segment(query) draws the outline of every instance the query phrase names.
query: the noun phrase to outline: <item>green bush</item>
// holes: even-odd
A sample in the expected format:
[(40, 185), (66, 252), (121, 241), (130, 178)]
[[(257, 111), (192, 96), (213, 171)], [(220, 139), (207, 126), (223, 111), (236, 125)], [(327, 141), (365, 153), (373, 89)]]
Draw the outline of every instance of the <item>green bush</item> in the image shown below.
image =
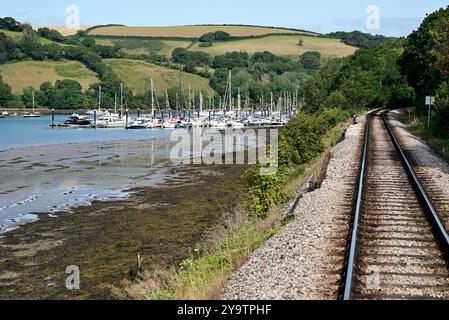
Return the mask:
[(449, 81), (447, 81), (442, 83), (439, 87), (437, 91), (435, 105), (435, 114), (437, 118), (440, 125), (445, 129), (449, 129)]
[(283, 185), (282, 180), (278, 174), (272, 175), (261, 175), (260, 171), (263, 167), (259, 164), (248, 167), (250, 168), (245, 172), (245, 181), (247, 189), (247, 207), (250, 212), (260, 218), (265, 218), (270, 208), (274, 205), (283, 203), (287, 198)]
[(301, 113), (289, 122), (287, 126), (282, 129), (280, 134), (279, 149), (279, 168), (277, 174), (268, 176), (261, 175), (259, 170), (263, 167), (259, 164), (250, 166), (245, 175), (245, 179), (247, 190), (247, 207), (251, 213), (260, 218), (264, 218), (273, 206), (285, 203), (287, 199), (287, 193), (285, 187), (289, 174), (300, 166), (306, 164), (318, 156), (324, 150), (323, 139), (326, 132), (340, 122), (346, 120), (348, 114), (338, 109), (325, 109), (322, 114), (314, 115), (305, 114)]

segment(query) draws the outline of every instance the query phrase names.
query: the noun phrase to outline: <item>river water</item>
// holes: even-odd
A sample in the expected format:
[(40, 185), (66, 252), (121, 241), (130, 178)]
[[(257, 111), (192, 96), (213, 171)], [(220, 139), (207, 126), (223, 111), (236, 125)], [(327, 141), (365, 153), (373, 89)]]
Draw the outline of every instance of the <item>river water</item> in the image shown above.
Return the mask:
[[(22, 147), (69, 143), (77, 142), (100, 141), (106, 141), (126, 139), (152, 138), (170, 135), (168, 130), (135, 130), (113, 129), (84, 129), (56, 128), (50, 128), (51, 116), (47, 115), (40, 118), (31, 118), (27, 119), (21, 118), (12, 118), (0, 119), (0, 150)], [(69, 117), (66, 115), (55, 115), (55, 122), (64, 122)]]

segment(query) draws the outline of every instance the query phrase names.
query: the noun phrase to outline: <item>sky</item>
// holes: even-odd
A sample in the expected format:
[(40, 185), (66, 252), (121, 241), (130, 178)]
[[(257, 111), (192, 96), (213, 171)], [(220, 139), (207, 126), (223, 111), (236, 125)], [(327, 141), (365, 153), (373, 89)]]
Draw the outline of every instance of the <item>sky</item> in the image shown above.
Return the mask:
[(390, 36), (406, 36), (418, 27), (426, 15), (438, 9), (449, 5), (449, 0), (407, 0), (305, 0), (226, 0), (222, 1), (206, 0), (120, 0), (23, 0), (19, 1), (0, 1), (0, 16), (11, 16), (22, 22), (27, 22), (37, 26), (64, 26), (67, 18), (66, 8), (72, 4), (79, 8), (80, 24), (89, 26), (113, 23), (131, 25), (165, 26), (199, 24), (246, 24), (298, 28), (323, 33), (335, 31), (348, 31), (357, 30)]

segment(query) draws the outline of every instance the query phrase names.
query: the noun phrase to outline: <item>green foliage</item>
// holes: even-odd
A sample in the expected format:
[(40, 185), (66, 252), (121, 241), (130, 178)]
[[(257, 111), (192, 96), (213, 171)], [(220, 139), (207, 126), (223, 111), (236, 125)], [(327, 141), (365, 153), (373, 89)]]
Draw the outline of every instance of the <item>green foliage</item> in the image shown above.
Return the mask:
[(247, 189), (247, 205), (250, 212), (260, 218), (265, 218), (270, 208), (275, 205), (283, 203), (287, 199), (285, 191), (283, 188), (282, 180), (279, 175), (261, 175), (262, 166), (258, 164), (249, 167), (245, 174), (245, 181)]
[(327, 129), (322, 117), (318, 116), (301, 113), (289, 122), (286, 127), (282, 129), (279, 144), (279, 162), (280, 170), (287, 170), (305, 164), (322, 152), (323, 148), (322, 138)]
[(243, 52), (234, 52), (230, 53), (226, 53), (225, 55), (219, 55), (215, 57), (212, 63), (212, 67), (215, 68), (221, 68), (232, 69), (238, 67), (247, 67), (249, 62), (249, 56), (247, 53)]
[(446, 81), (441, 84), (437, 90), (435, 105), (435, 114), (437, 118), (439, 123), (444, 130), (449, 130), (449, 81)]
[(312, 51), (308, 51), (301, 55), (300, 59), (300, 63), (303, 68), (307, 70), (318, 70), (321, 65), (321, 54), (318, 52)]
[(344, 121), (349, 117), (349, 113), (338, 109), (332, 109), (326, 108), (320, 115), (313, 115), (301, 113), (294, 118), (281, 130), (279, 143), (278, 162), (278, 172), (273, 175), (261, 175), (261, 169), (264, 167), (260, 164), (250, 166), (245, 175), (245, 179), (247, 190), (247, 206), (249, 211), (254, 215), (260, 218), (265, 218), (269, 211), (273, 206), (285, 203), (287, 199), (286, 182), (291, 174), (314, 159), (322, 153), (324, 149), (323, 139), (326, 133), (340, 123)]
[(216, 40), (217, 41), (225, 41), (229, 40), (231, 36), (230, 35), (229, 33), (222, 31), (217, 31), (215, 32), (210, 32), (203, 35), (199, 38), (199, 41), (202, 42), (212, 42)]
[(208, 33), (207, 33), (201, 36), (199, 39), (200, 42), (213, 42), (215, 39), (215, 34), (214, 32), (210, 32)]
[(21, 24), (11, 17), (7, 17), (3, 18), (0, 18), (0, 29), (3, 29), (15, 32), (22, 32), (24, 29), (24, 25)]
[(233, 94), (236, 95), (239, 87), (242, 94), (245, 95), (249, 94), (250, 99), (254, 103), (260, 103), (263, 96), (266, 100), (272, 93), (277, 97), (285, 91), (295, 92), (300, 84), (309, 76), (301, 69), (299, 65), (289, 58), (276, 56), (269, 51), (255, 53), (251, 56), (245, 53), (236, 52), (214, 57), (213, 65), (216, 69), (210, 80), (211, 87), (220, 95), (224, 94), (226, 86), (228, 80), (229, 70), (232, 70), (232, 78)]
[(447, 78), (449, 70), (449, 47), (448, 43), (449, 37), (449, 6), (426, 17), (420, 27), (409, 36), (406, 43), (404, 53), (400, 60), (401, 69), (408, 79), (410, 85), (414, 87), (419, 96), (434, 94), (440, 83)]
[(412, 104), (415, 96), (414, 90), (407, 83), (406, 77), (401, 74), (398, 62), (402, 52), (403, 41), (391, 41), (376, 49), (367, 50), (361, 49), (349, 58), (331, 60), (321, 69), (315, 77), (304, 84), (300, 90), (300, 94), (304, 99), (307, 112), (318, 112), (326, 107), (331, 107), (354, 112), (368, 108), (386, 106), (406, 106)]
[(172, 61), (176, 63), (185, 64), (192, 63), (196, 65), (194, 66), (209, 65), (210, 60), (210, 56), (207, 53), (194, 51), (189, 51), (183, 48), (177, 48), (173, 50), (172, 55)]
[(194, 63), (190, 62), (191, 63), (186, 64), (183, 69), (184, 72), (191, 73), (196, 73), (196, 68)]
[(368, 33), (363, 33), (359, 31), (347, 32), (339, 31), (341, 32), (336, 32), (327, 34), (327, 36), (341, 39), (343, 43), (356, 47), (366, 49), (375, 49), (387, 43), (394, 38), (390, 38), (380, 35), (372, 35)]
[(3, 82), (3, 79), (1, 75), (0, 76), (0, 105), (1, 107), (5, 107), (7, 106), (9, 101), (12, 97), (11, 87), (7, 84)]
[(65, 41), (65, 37), (60, 33), (56, 30), (45, 27), (46, 28), (39, 28), (37, 32), (39, 36), (56, 42), (64, 43)]

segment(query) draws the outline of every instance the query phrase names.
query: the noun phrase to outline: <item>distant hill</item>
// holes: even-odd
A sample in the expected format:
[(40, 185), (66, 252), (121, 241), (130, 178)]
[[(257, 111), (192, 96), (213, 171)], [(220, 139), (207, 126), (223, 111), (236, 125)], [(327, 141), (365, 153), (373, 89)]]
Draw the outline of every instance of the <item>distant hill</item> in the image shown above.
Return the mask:
[[(214, 56), (235, 51), (242, 51), (250, 53), (269, 51), (277, 55), (286, 56), (296, 59), (306, 51), (319, 51), (323, 57), (344, 57), (355, 52), (356, 48), (331, 37), (324, 37), (319, 34), (303, 30), (271, 27), (235, 25), (210, 25), (163, 27), (131, 27), (115, 25), (93, 27), (86, 31), (89, 35), (94, 36), (98, 44), (105, 45), (119, 44), (131, 54), (141, 54), (151, 52), (170, 57), (173, 50), (178, 47), (186, 48), (191, 51), (202, 51)], [(226, 41), (213, 41), (206, 44), (197, 40), (207, 32), (224, 31), (230, 34), (231, 38)], [(299, 45), (300, 39), (303, 44)]]
[(93, 27), (87, 30), (89, 35), (106, 36), (119, 36), (130, 37), (128, 36), (143, 37), (170, 38), (199, 38), (204, 34), (209, 32), (222, 31), (229, 33), (233, 37), (242, 37), (261, 36), (271, 34), (291, 34), (298, 33), (303, 34), (316, 35), (316, 33), (302, 30), (294, 29), (271, 27), (256, 26), (240, 25), (204, 25), (182, 26), (153, 27), (151, 26), (129, 26), (109, 25), (107, 26), (99, 26)]
[(0, 65), (0, 72), (4, 81), (10, 85), (14, 93), (21, 94), (24, 88), (31, 87), (38, 89), (42, 83), (49, 81), (54, 84), (57, 80), (69, 79), (78, 81), (82, 85), (84, 89), (87, 89), (91, 84), (99, 82), (96, 74), (77, 61), (65, 61), (61, 62), (51, 61), (20, 61), (22, 62), (17, 62)]
[(164, 90), (179, 86), (180, 77), (185, 88), (190, 84), (191, 88), (197, 92), (209, 93), (214, 94), (214, 90), (209, 85), (209, 80), (199, 76), (166, 68), (142, 61), (123, 59), (105, 59), (104, 63), (108, 66), (112, 67), (113, 71), (125, 82), (126, 86), (132, 90), (136, 94), (143, 94), (148, 91), (150, 78), (154, 79), (156, 91), (160, 95), (166, 94)]

